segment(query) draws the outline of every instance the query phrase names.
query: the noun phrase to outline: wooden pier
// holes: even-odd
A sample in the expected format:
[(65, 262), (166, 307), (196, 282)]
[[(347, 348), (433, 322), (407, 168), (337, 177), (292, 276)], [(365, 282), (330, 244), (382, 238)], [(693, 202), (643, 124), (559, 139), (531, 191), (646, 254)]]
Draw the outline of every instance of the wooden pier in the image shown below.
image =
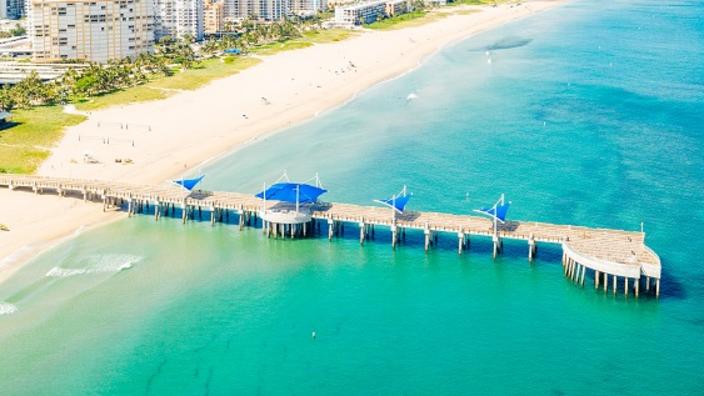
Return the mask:
[[(260, 226), (267, 236), (292, 238), (308, 236), (325, 229), (329, 240), (343, 232), (345, 225), (355, 227), (361, 244), (375, 236), (375, 227), (384, 227), (390, 231), (393, 249), (404, 240), (406, 229), (420, 230), (424, 236), (424, 247), (427, 251), (435, 244), (439, 235), (449, 235), (457, 240), (457, 250), (460, 255), (469, 248), (471, 237), (491, 238), (494, 257), (502, 252), (504, 239), (527, 241), (527, 256), (531, 261), (535, 258), (538, 243), (550, 243), (562, 246), (562, 264), (565, 276), (579, 286), (584, 286), (587, 275), (592, 275), (594, 287), (615, 293), (619, 290), (628, 295), (632, 292), (637, 297), (643, 292), (660, 296), (661, 263), (658, 255), (645, 245), (645, 233), (638, 232), (521, 221), (511, 221), (499, 226), (496, 234), (491, 220), (476, 216), (429, 212), (409, 212), (393, 217), (387, 208), (338, 203), (318, 203), (309, 208), (312, 221), (302, 224), (275, 224), (260, 220), (264, 202), (252, 195), (233, 192), (194, 191), (190, 193), (176, 186), (148, 186), (106, 181), (0, 174), (0, 187), (37, 193), (48, 193), (102, 203), (105, 210), (111, 207), (125, 208), (129, 216), (139, 213), (149, 213), (158, 221), (161, 216), (175, 216), (177, 211), (184, 223), (196, 213), (209, 215), (211, 225), (237, 215), (240, 229), (246, 226)], [(282, 203), (266, 201), (267, 209), (294, 210)]]

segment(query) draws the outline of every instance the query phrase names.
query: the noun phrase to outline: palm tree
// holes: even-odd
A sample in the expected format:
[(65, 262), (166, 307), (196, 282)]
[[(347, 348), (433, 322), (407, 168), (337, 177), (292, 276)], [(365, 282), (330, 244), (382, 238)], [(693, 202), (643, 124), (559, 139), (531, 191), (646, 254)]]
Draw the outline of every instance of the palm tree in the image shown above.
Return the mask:
[(2, 87), (0, 90), (0, 110), (7, 111), (12, 110), (15, 106), (15, 101), (11, 89), (12, 88)]

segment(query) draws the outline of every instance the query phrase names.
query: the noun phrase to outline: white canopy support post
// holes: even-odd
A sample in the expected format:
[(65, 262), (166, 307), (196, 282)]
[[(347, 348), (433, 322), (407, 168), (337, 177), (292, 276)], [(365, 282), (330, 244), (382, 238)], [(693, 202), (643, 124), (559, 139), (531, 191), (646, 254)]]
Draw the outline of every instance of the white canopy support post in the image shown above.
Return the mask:
[(395, 224), (396, 216), (396, 206), (395, 208), (396, 195), (393, 195), (392, 198), (392, 220)]
[(295, 209), (297, 214), (299, 212), (299, 208), (300, 190), (300, 184), (296, 185), (296, 204)]
[(493, 229), (494, 235), (497, 235), (498, 222), (497, 211), (498, 206), (496, 203), (494, 206), (493, 226), (494, 230)]

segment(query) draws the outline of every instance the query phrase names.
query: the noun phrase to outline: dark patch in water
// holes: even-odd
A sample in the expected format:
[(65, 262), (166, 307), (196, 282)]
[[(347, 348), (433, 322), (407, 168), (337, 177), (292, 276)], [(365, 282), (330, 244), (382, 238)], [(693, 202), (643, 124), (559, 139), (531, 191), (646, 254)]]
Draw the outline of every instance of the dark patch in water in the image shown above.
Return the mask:
[(525, 38), (511, 37), (507, 37), (498, 41), (491, 45), (485, 48), (492, 51), (510, 49), (516, 48), (528, 45), (532, 40), (532, 39)]
[(145, 391), (145, 394), (149, 394), (152, 386), (153, 382), (156, 378), (162, 371), (163, 368), (167, 362), (167, 358), (164, 358), (157, 367), (155, 371), (148, 379)]
[(511, 37), (505, 37), (491, 44), (484, 47), (478, 48), (473, 49), (473, 51), (495, 51), (504, 50), (522, 47), (527, 45), (533, 41), (533, 40), (529, 38)]
[(693, 319), (687, 320), (687, 322), (695, 326), (702, 327), (704, 327), (704, 318), (697, 318)]
[(213, 374), (213, 366), (209, 367), (208, 373), (204, 386), (204, 395), (206, 395), (206, 396), (210, 394), (210, 390)]
[(551, 392), (552, 395), (561, 396), (565, 395), (565, 392), (559, 389), (552, 389)]

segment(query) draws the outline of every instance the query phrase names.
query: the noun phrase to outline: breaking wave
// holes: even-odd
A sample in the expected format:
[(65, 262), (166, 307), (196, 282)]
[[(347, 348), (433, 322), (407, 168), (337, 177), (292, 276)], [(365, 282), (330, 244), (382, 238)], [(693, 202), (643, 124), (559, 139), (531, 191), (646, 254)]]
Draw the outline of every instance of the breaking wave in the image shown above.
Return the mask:
[(114, 273), (129, 269), (136, 263), (144, 259), (138, 256), (128, 255), (110, 254), (112, 255), (101, 255), (91, 256), (86, 260), (92, 263), (82, 268), (75, 268), (53, 267), (46, 273), (46, 277), (63, 278), (79, 275), (106, 273)]
[(18, 311), (17, 307), (13, 304), (8, 303), (4, 302), (0, 302), (0, 316), (3, 315), (9, 315), (14, 313)]

